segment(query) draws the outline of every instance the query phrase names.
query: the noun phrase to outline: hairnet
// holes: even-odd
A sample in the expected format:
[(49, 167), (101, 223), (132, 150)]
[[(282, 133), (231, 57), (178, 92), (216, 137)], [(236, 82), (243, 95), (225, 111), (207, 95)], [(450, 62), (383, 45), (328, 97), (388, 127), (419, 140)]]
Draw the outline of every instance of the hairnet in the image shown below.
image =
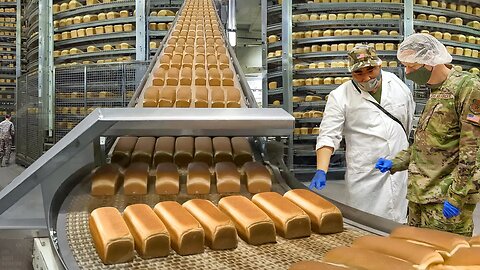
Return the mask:
[(401, 62), (414, 63), (424, 64), (434, 66), (441, 64), (446, 64), (452, 62), (452, 56), (448, 52), (445, 46), (441, 43), (435, 38), (429, 34), (417, 33), (409, 36), (401, 43), (397, 52), (397, 57)]

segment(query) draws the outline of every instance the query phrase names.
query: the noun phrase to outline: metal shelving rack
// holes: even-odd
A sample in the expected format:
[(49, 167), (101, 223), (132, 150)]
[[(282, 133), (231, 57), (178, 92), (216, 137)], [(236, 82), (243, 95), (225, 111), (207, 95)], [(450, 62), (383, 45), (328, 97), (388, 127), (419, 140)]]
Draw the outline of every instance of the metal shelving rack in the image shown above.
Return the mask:
[[(394, 0), (382, 3), (349, 2), (339, 3), (309, 3), (297, 0), (283, 0), (281, 5), (275, 0), (262, 0), (262, 10), (264, 15), (262, 32), (263, 42), (263, 69), (264, 74), (263, 87), (263, 103), (271, 107), (276, 107), (280, 106), (290, 113), (298, 116), (298, 112), (323, 111), (326, 103), (325, 99), (328, 94), (351, 76), (346, 67), (346, 50), (348, 44), (363, 43), (382, 43), (377, 52), (386, 65), (383, 69), (397, 74), (400, 78), (404, 78), (403, 70), (396, 61), (396, 45), (402, 41), (404, 36), (404, 4)], [(291, 170), (298, 178), (309, 182), (316, 169), (316, 161), (315, 146), (317, 134), (312, 134), (313, 128), (320, 125), (322, 117), (296, 118), (296, 132), (285, 140), (286, 146), (286, 158)], [(344, 153), (344, 146), (342, 142), (342, 147), (332, 158), (329, 171), (329, 178), (342, 179), (345, 168)], [(332, 19), (339, 14), (378, 14), (386, 13), (398, 15), (364, 19), (360, 16), (352, 18)], [(312, 15), (316, 14), (318, 19), (322, 14), (327, 14), (327, 18), (312, 20), (294, 19), (301, 14)], [(360, 30), (361, 35), (339, 35), (334, 30), (354, 30)], [(317, 37), (310, 37), (313, 31), (318, 30), (323, 33), (329, 29), (333, 30), (331, 34), (325, 36), (321, 34)], [(302, 99), (308, 95), (320, 96), (321, 100), (313, 102), (306, 102)], [(275, 34), (280, 40), (268, 43), (268, 37)], [(320, 78), (324, 83), (313, 85), (312, 78)], [(386, 35), (380, 30), (395, 31), (392, 35)], [(321, 45), (329, 45), (328, 51), (321, 51)], [(394, 47), (385, 49), (386, 43), (392, 43)], [(300, 102), (293, 102), (292, 97), (300, 97)], [(363, 36), (363, 30), (372, 30), (368, 34)], [(276, 87), (268, 87), (271, 82), (276, 82)], [(297, 80), (311, 80), (308, 84)], [(314, 53), (312, 46), (319, 45)], [(309, 47), (309, 52), (299, 50)], [(299, 32), (303, 32), (303, 36), (297, 36)], [(311, 31), (308, 37), (306, 31)], [(333, 44), (336, 50), (331, 50)], [(339, 44), (343, 47), (340, 51)], [(305, 133), (307, 127), (309, 132)]]
[[(148, 7), (144, 1), (123, 0), (119, 1), (86, 5), (85, 0), (77, 1), (81, 5), (75, 8), (59, 11), (54, 8), (53, 22), (54, 48), (54, 65), (62, 66), (74, 64), (106, 63), (115, 62), (126, 62), (134, 60), (147, 60), (154, 53), (160, 42), (167, 32), (166, 30), (149, 29), (149, 23), (164, 23), (168, 25), (174, 20), (175, 16), (156, 16), (152, 13), (164, 9), (176, 12), (183, 1), (150, 1)], [(107, 15), (111, 12), (116, 12), (115, 17), (102, 20), (98, 19), (99, 14)], [(107, 28), (116, 26), (123, 29), (107, 33)], [(85, 22), (86, 15), (92, 16), (95, 20)], [(128, 12), (121, 17), (117, 17), (120, 11)], [(132, 25), (131, 31), (127, 31), (125, 25)], [(94, 51), (88, 51), (88, 46), (95, 46)], [(53, 1), (58, 6), (65, 1)], [(120, 47), (121, 43), (128, 44), (128, 47)], [(155, 42), (155, 46), (150, 47), (151, 42)], [(111, 49), (103, 47), (111, 44)], [(80, 50), (72, 53), (73, 48)], [(139, 36), (148, 38), (139, 40)], [(144, 55), (142, 49), (148, 52)]]
[(3, 119), (3, 116), (7, 114), (15, 114), (15, 97), (16, 75), (16, 50), (17, 6), (17, 2), (4, 2), (7, 0), (3, 0), (0, 3), (0, 119)]

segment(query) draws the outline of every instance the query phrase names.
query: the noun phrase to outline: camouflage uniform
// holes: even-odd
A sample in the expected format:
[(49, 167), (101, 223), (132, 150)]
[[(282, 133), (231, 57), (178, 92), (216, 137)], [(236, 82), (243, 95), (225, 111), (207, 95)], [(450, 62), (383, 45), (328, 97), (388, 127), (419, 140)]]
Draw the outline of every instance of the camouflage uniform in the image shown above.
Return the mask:
[[(13, 123), (8, 120), (5, 120), (0, 123), (0, 163), (2, 166), (7, 165), (9, 164), (11, 151), (12, 144), (12, 140), (14, 135), (14, 128)], [(5, 163), (3, 162), (3, 158), (5, 155)]]
[[(471, 235), (473, 231), (472, 214), (476, 204), (480, 199), (479, 193), (480, 185), (480, 77), (466, 72), (451, 71), (445, 82), (437, 89), (432, 89), (431, 95), (419, 120), (415, 136), (414, 144), (407, 149), (399, 153), (393, 161), (392, 173), (403, 170), (409, 169), (409, 179), (407, 197), (409, 201), (409, 225), (428, 227), (452, 232), (465, 235)], [(461, 210), (461, 215), (448, 219), (442, 215), (443, 203), (446, 200)]]

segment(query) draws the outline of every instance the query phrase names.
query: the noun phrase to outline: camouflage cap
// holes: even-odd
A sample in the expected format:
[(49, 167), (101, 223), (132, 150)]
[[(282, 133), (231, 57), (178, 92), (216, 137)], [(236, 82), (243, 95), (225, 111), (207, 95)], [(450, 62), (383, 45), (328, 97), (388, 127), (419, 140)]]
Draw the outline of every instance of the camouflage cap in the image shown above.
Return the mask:
[(376, 66), (381, 65), (382, 61), (377, 55), (375, 50), (373, 47), (363, 44), (357, 44), (353, 49), (348, 52), (348, 59), (349, 63), (348, 70), (352, 72), (365, 67)]

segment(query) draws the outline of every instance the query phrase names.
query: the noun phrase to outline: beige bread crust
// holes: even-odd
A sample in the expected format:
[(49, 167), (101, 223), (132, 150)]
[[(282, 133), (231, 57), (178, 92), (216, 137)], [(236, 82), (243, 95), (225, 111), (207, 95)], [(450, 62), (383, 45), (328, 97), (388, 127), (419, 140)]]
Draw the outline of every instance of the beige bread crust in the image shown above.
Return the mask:
[(111, 161), (113, 163), (115, 163), (123, 167), (127, 167), (130, 162), (131, 154), (134, 148), (138, 138), (137, 137), (133, 137), (123, 136), (118, 139), (112, 154)]
[(233, 154), (233, 158), (236, 165), (240, 167), (244, 165), (246, 162), (253, 161), (253, 153), (249, 142), (247, 138), (245, 137), (232, 137), (231, 140)]
[(209, 137), (196, 137), (195, 140), (195, 152), (193, 160), (197, 162), (203, 162), (210, 166), (212, 165), (213, 159), (213, 152), (212, 139)]
[(232, 249), (236, 248), (238, 243), (237, 236), (237, 232), (234, 224), (227, 215), (222, 212), (210, 201), (201, 199), (191, 199), (183, 204), (183, 207), (193, 215), (202, 226), (204, 230), (206, 242), (209, 247), (214, 250), (219, 250)]
[(458, 266), (440, 265), (436, 265), (431, 267), (430, 266), (429, 270), (480, 270), (480, 266)]
[(380, 270), (415, 270), (416, 268), (409, 262), (370, 250), (360, 248), (344, 247), (338, 247), (326, 253), (323, 261), (331, 263), (345, 265), (352, 268), (357, 269)]
[(275, 227), (273, 222), (261, 209), (248, 199), (242, 196), (230, 196), (220, 199), (218, 205), (219, 209), (227, 215), (235, 224), (239, 236), (249, 244), (254, 245), (260, 245), (262, 244), (276, 242)]
[(469, 239), (469, 243), (472, 247), (479, 246), (480, 248), (480, 235), (476, 235), (478, 236), (471, 237), (470, 241)]
[(281, 195), (275, 192), (264, 192), (256, 194), (252, 197), (252, 201), (270, 217), (275, 224), (276, 232), (283, 237), (287, 239), (306, 237), (310, 236), (311, 232), (311, 224), (310, 219), (306, 213), (299, 207)]
[(184, 208), (179, 203), (172, 201), (164, 201), (155, 205), (154, 210), (157, 215), (158, 215), (165, 225), (169, 233), (171, 242), (171, 247), (180, 255), (188, 255), (202, 253), (204, 250), (204, 230), (198, 221)]
[(148, 164), (137, 162), (138, 163), (133, 163), (129, 165), (129, 167), (125, 170), (124, 181), (124, 195), (143, 195), (147, 194), (148, 185), (149, 169)]
[(450, 257), (445, 259), (445, 265), (456, 266), (476, 266), (474, 265), (480, 266), (480, 247), (472, 247), (468, 248), (461, 248)]
[(334, 205), (317, 194), (305, 189), (296, 189), (288, 191), (283, 195), (285, 197), (297, 205), (308, 214), (312, 223), (312, 231), (322, 234), (337, 233), (343, 231), (343, 218), (339, 209)]
[(97, 168), (91, 177), (92, 181), (91, 190), (91, 195), (96, 196), (111, 195), (115, 195), (121, 180), (121, 175), (118, 166), (115, 164), (106, 164)]
[(402, 226), (395, 229), (391, 232), (390, 237), (410, 240), (424, 243), (432, 246), (436, 248), (441, 254), (446, 256), (450, 256), (456, 252), (460, 248), (468, 247), (470, 246), (466, 239), (459, 235), (447, 232), (424, 228), (420, 228), (407, 226)]
[(193, 160), (194, 146), (194, 138), (192, 137), (177, 137), (175, 143), (175, 151), (174, 158), (175, 164), (180, 167), (187, 167), (188, 164)]
[(398, 239), (387, 237), (376, 236), (370, 235), (372, 236), (365, 236), (358, 238), (353, 242), (352, 247), (362, 248), (382, 253), (394, 257), (411, 262), (419, 269), (427, 269), (431, 265), (444, 263), (443, 257), (433, 248), (428, 247), (415, 244), (402, 239)]
[(175, 143), (175, 138), (173, 137), (159, 137), (156, 141), (154, 153), (153, 164), (155, 168), (159, 163), (166, 162), (173, 162), (173, 158)]
[(100, 258), (104, 264), (114, 264), (132, 261), (134, 257), (134, 240), (129, 230), (120, 213), (116, 208), (110, 207), (102, 207), (96, 209), (91, 212), (89, 220), (89, 226), (94, 245)]
[(223, 193), (240, 192), (240, 180), (241, 176), (234, 163), (230, 162), (220, 162), (215, 165), (215, 171), (216, 179), (217, 193)]
[(214, 163), (226, 161), (233, 162), (232, 148), (230, 139), (227, 137), (214, 137), (212, 140), (214, 155)]
[(165, 195), (169, 194), (173, 195), (178, 194), (180, 189), (179, 178), (179, 174), (177, 166), (173, 163), (169, 162), (165, 162), (163, 163), (159, 163), (156, 168), (156, 175), (155, 188), (156, 194), (161, 194)]
[(151, 208), (145, 204), (134, 204), (126, 207), (123, 213), (123, 217), (135, 241), (135, 246), (137, 251), (141, 257), (146, 259), (149, 258), (162, 257), (167, 256), (170, 252), (170, 239), (169, 234), (164, 224)]
[(258, 162), (246, 162), (243, 167), (246, 179), (247, 187), (248, 191), (253, 194), (263, 192), (267, 192), (271, 190), (272, 182), (270, 173), (266, 167), (262, 164)]
[(334, 265), (323, 262), (313, 261), (301, 261), (291, 265), (288, 269), (289, 270), (342, 270), (351, 269), (342, 266)]
[(134, 149), (132, 153), (131, 160), (132, 163), (138, 162), (142, 162), (148, 164), (149, 166), (152, 162), (152, 157), (155, 145), (156, 139), (153, 137), (139, 137), (137, 141)]
[(208, 165), (204, 163), (200, 162), (192, 162), (188, 164), (187, 171), (187, 177), (186, 184), (187, 194), (209, 194), (210, 192), (211, 176)]

